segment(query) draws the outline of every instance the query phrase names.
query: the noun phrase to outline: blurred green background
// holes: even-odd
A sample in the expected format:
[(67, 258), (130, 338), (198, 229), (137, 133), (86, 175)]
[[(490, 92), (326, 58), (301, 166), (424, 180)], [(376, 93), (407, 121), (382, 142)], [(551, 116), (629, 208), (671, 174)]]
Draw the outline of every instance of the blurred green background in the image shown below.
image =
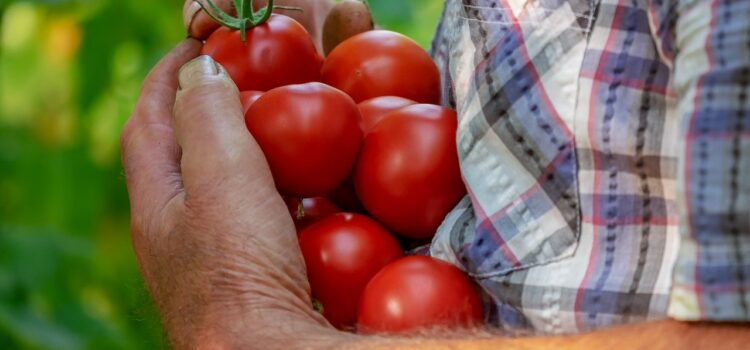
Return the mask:
[[(138, 273), (129, 239), (129, 205), (119, 160), (119, 133), (137, 98), (141, 80), (162, 55), (185, 36), (181, 21), (182, 0), (151, 1), (77, 0), (0, 1), (0, 349), (147, 349), (167, 347), (156, 315)], [(427, 48), (442, 7), (442, 0), (369, 0), (377, 23), (382, 26), (409, 35)]]

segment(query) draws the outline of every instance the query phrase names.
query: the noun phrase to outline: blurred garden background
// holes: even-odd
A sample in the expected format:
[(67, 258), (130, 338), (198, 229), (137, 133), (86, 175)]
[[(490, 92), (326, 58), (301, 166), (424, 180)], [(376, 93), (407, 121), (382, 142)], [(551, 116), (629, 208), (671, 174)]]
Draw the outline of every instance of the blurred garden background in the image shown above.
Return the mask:
[[(139, 276), (129, 238), (129, 205), (119, 159), (119, 133), (137, 98), (141, 81), (158, 59), (185, 36), (181, 18), (182, 0), (48, 0), (26, 1), (0, 0), (0, 349), (150, 349), (167, 348), (157, 317)], [(405, 33), (427, 48), (443, 4), (442, 0), (369, 0), (376, 20), (380, 26)]]

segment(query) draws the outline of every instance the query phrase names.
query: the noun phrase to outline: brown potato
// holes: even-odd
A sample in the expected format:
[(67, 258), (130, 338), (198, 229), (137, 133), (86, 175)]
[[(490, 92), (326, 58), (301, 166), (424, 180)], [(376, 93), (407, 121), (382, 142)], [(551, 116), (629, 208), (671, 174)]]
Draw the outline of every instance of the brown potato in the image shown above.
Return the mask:
[(335, 5), (328, 14), (324, 23), (322, 40), (324, 52), (326, 55), (341, 42), (354, 35), (373, 29), (374, 25), (371, 13), (366, 3), (359, 0), (344, 0)]

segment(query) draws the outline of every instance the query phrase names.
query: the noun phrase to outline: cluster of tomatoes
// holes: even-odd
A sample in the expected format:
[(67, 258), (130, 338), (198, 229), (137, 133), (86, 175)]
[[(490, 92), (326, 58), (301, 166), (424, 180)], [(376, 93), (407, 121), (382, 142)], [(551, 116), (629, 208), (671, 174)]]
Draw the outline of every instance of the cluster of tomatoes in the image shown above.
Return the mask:
[(398, 33), (378, 30), (357, 34), (339, 44), (323, 59), (306, 30), (290, 17), (274, 14), (264, 23), (247, 30), (244, 41), (239, 31), (221, 27), (206, 40), (203, 53), (211, 56), (223, 66), (240, 89), (247, 128), (264, 152), (278, 190), (286, 199), (297, 228), (313, 296), (319, 310), (336, 328), (372, 332), (400, 332), (435, 326), (451, 327), (476, 325), (482, 321), (481, 303), (476, 287), (463, 272), (449, 264), (424, 256), (405, 256), (404, 249), (428, 242), (445, 216), (465, 194), (455, 146), (456, 115), (453, 110), (437, 105), (440, 97), (439, 72), (430, 56), (414, 41)]

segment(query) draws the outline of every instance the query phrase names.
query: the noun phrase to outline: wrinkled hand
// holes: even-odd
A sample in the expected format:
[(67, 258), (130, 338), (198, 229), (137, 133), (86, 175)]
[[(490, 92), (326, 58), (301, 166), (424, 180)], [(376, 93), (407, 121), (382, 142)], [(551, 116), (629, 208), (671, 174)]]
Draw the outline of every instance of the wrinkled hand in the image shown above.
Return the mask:
[[(302, 24), (314, 39), (316, 46), (320, 49), (322, 45), (322, 30), (324, 21), (326, 16), (334, 4), (334, 0), (276, 0), (273, 5), (280, 5), (298, 7), (302, 11), (294, 11), (279, 9), (273, 12), (290, 16)], [(206, 39), (219, 25), (208, 17), (194, 0), (185, 0), (183, 11), (183, 20), (189, 35), (194, 38), (199, 39)], [(212, 0), (216, 5), (223, 10), (229, 13), (234, 13), (234, 11), (231, 0)], [(256, 10), (266, 5), (266, 0), (257, 0), (253, 2)], [(205, 5), (205, 0), (201, 0)]]
[(171, 340), (176, 348), (195, 347), (231, 348), (250, 340), (256, 348), (274, 348), (284, 344), (279, 339), (310, 337), (307, 342), (314, 342), (333, 331), (323, 318), (312, 309), (308, 284), (292, 221), (280, 196), (275, 189), (269, 169), (262, 152), (244, 125), (237, 89), (223, 69), (207, 56), (201, 56), (180, 67), (199, 53), (201, 43), (188, 38), (162, 60), (146, 78), (138, 103), (122, 134), (122, 156), (132, 208), (132, 240), (142, 274), (160, 312)]

